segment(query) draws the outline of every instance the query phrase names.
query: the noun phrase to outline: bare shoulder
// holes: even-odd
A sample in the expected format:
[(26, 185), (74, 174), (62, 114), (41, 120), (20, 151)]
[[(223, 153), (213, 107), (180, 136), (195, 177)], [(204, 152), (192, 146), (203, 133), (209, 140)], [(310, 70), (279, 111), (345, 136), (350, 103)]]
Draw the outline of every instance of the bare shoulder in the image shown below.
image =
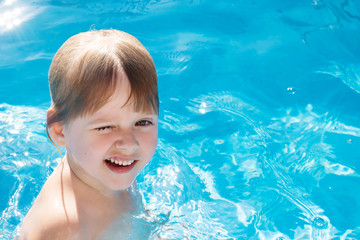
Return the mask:
[(49, 218), (48, 221), (32, 221), (31, 217), (28, 221), (24, 221), (22, 228), (20, 232), (20, 240), (38, 240), (55, 239), (53, 240), (62, 239), (77, 239), (76, 236), (79, 230), (78, 224), (73, 223), (64, 221), (64, 219), (58, 218)]
[(28, 240), (57, 239), (76, 239), (75, 235), (76, 236), (79, 231), (79, 226), (78, 221), (76, 221), (71, 213), (67, 214), (64, 210), (57, 206), (49, 204), (38, 199), (25, 218), (21, 227), (20, 234), (20, 240)]
[(20, 240), (27, 240), (58, 239), (76, 239), (76, 235), (79, 231), (79, 222), (77, 218), (77, 212), (72, 203), (71, 199), (68, 195), (65, 199), (64, 194), (61, 188), (61, 184), (53, 177), (57, 176), (51, 176), (45, 184), (30, 210), (23, 221), (20, 232)]

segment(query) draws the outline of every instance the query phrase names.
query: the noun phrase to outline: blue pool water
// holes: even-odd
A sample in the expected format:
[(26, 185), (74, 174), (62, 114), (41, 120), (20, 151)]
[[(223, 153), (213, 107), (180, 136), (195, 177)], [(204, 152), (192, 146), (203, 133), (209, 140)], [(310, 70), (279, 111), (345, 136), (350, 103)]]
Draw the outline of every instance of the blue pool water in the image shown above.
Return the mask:
[(128, 239), (189, 239), (360, 239), (360, 3), (356, 0), (305, 0), (301, 1), (259, 0), (187, 0), (107, 1), (7, 0), (0, 3), (0, 239), (12, 239), (40, 189), (59, 161), (59, 155), (46, 138), (45, 127), (45, 113), (50, 104), (47, 82), (47, 71), (54, 53), (67, 38), (79, 32), (91, 29), (114, 28), (126, 31), (134, 35), (146, 46), (153, 57), (158, 71), (160, 99), (161, 103), (159, 143), (154, 158), (137, 179), (144, 203), (149, 211), (139, 213), (118, 225), (131, 224), (133, 231), (121, 237)]

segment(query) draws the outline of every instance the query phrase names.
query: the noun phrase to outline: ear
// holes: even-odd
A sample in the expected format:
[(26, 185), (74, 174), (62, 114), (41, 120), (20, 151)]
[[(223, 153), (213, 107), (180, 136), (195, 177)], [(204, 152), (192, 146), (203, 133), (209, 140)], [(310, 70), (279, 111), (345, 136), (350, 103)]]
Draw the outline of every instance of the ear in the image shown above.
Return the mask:
[(47, 126), (48, 128), (49, 133), (54, 142), (58, 145), (62, 147), (66, 147), (66, 143), (65, 138), (63, 132), (64, 128), (64, 124), (61, 122), (55, 122)]
[(53, 109), (49, 109), (47, 112), (47, 129), (51, 137), (56, 144), (62, 147), (66, 147), (66, 143), (63, 131), (64, 131), (64, 123), (61, 121), (54, 121), (55, 119), (55, 115)]

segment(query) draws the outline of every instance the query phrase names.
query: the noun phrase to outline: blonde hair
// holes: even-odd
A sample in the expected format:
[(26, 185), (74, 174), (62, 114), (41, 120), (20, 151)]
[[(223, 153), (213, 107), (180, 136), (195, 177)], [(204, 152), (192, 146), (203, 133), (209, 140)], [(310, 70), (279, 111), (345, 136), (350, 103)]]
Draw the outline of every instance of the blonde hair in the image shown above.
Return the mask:
[(51, 64), (49, 72), (49, 84), (52, 103), (48, 111), (47, 125), (60, 121), (66, 122), (76, 117), (94, 113), (107, 103), (115, 91), (118, 77), (123, 70), (129, 79), (131, 91), (127, 103), (133, 103), (136, 111), (150, 112), (154, 112), (158, 114), (159, 106), (156, 69), (152, 58), (146, 49), (136, 38), (129, 34), (116, 30), (101, 30), (97, 31), (90, 31), (78, 34), (68, 39), (60, 48), (57, 52)]

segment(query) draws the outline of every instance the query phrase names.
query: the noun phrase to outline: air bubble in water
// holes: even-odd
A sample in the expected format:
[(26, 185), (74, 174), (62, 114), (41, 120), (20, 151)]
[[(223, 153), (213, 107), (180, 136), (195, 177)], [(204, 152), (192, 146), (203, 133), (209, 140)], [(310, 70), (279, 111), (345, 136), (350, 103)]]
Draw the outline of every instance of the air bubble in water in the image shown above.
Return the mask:
[(318, 229), (327, 229), (328, 225), (328, 222), (324, 219), (320, 217), (315, 217), (313, 221), (313, 226), (317, 228)]
[(295, 93), (295, 89), (291, 87), (288, 87), (287, 90), (288, 93), (292, 95), (296, 94)]
[(201, 114), (205, 114), (206, 112), (207, 104), (204, 102), (202, 102), (200, 106), (199, 111)]
[(220, 139), (219, 140), (215, 140), (214, 143), (218, 145), (221, 144), (225, 143), (224, 142), (224, 140)]

